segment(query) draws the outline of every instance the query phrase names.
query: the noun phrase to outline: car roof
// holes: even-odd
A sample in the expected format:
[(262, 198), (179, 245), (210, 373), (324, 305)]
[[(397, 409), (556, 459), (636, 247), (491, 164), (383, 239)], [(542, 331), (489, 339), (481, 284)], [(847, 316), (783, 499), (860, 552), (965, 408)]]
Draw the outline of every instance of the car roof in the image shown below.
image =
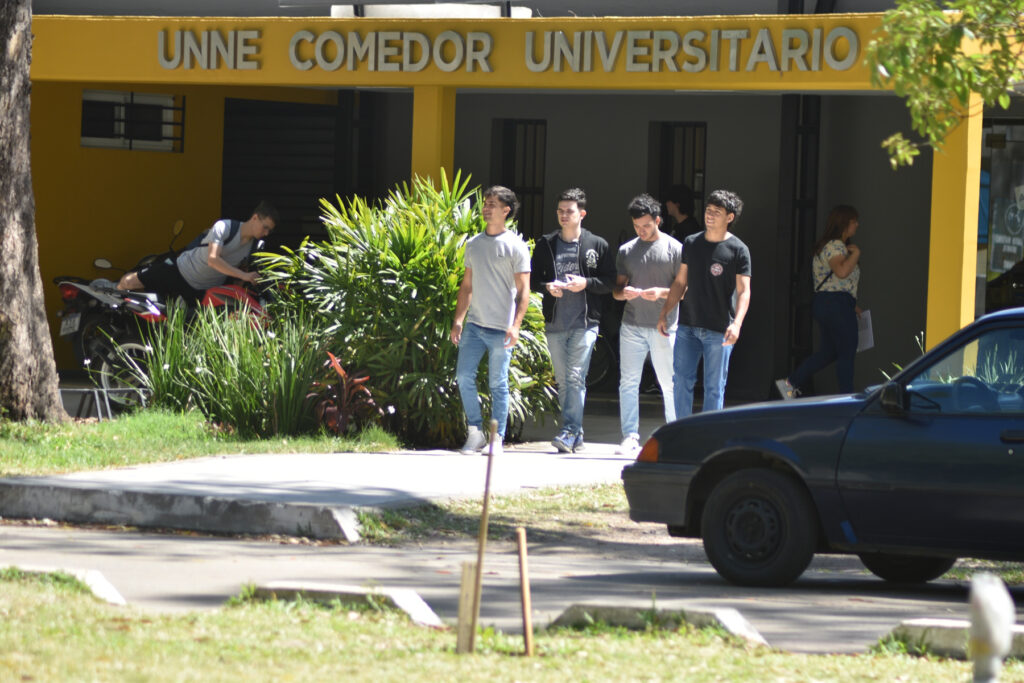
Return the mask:
[(988, 321), (1006, 319), (1015, 319), (1024, 318), (1024, 307), (1013, 308), (1005, 309), (986, 314), (977, 320), (979, 321)]

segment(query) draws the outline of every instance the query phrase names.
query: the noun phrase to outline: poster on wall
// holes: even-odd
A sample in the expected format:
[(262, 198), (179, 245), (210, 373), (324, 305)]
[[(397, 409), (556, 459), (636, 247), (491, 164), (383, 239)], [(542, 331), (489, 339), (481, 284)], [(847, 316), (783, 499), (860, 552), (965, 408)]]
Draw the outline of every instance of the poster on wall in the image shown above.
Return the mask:
[(988, 277), (990, 279), (1008, 271), (1024, 258), (1024, 143), (1008, 142), (1003, 150), (993, 150), (991, 189), (991, 220), (989, 240)]
[(991, 175), (987, 271), (987, 280), (985, 288), (985, 311), (989, 312), (1012, 306), (1024, 305), (1024, 143), (1002, 138), (998, 146), (991, 144)]

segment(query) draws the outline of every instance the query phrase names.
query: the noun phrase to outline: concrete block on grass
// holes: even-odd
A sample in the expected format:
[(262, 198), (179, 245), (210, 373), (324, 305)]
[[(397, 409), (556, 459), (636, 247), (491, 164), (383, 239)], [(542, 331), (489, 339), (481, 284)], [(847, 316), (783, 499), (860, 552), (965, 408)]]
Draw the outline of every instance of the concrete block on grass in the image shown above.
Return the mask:
[[(893, 639), (906, 643), (908, 650), (915, 652), (923, 652), (953, 658), (968, 659), (967, 649), (969, 636), (970, 624), (968, 620), (956, 619), (922, 618), (902, 621), (890, 634)], [(1015, 623), (1013, 630), (1013, 637), (1009, 657), (1024, 658), (1024, 626)]]
[(94, 596), (111, 604), (122, 606), (128, 604), (119, 592), (105, 577), (102, 573), (96, 570), (72, 568), (33, 566), (21, 566), (9, 565), (6, 569), (16, 569), (25, 573), (36, 574), (50, 574), (59, 572), (72, 576), (84, 584)]
[(665, 628), (673, 628), (685, 623), (700, 628), (715, 626), (721, 628), (731, 634), (753, 643), (768, 646), (767, 642), (759, 633), (737, 610), (730, 608), (655, 609), (627, 606), (617, 606), (582, 604), (574, 604), (565, 610), (550, 626), (555, 627), (583, 627), (598, 621), (613, 626), (619, 626), (633, 630), (643, 630), (653, 623)]
[(254, 595), (262, 599), (292, 599), (299, 597), (309, 600), (325, 603), (337, 600), (343, 603), (382, 605), (403, 611), (415, 623), (426, 626), (441, 627), (443, 623), (426, 602), (412, 589), (378, 587), (370, 588), (350, 585), (315, 582), (301, 582), (275, 581), (256, 587)]

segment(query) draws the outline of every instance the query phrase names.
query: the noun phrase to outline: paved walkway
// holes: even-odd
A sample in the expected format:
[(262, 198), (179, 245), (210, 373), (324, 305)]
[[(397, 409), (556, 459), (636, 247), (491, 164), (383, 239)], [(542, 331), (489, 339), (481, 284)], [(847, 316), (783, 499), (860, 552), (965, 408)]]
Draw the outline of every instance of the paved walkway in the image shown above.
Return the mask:
[[(445, 450), (370, 453), (246, 455), (199, 458), (177, 462), (62, 475), (0, 479), (0, 515), (19, 518), (45, 518), (78, 523), (89, 522), (227, 533), (280, 534), (358, 540), (356, 517), (357, 509), (391, 507), (445, 499), (483, 497), (488, 458)], [(492, 463), (491, 493), (499, 494), (550, 486), (619, 482), (622, 468), (633, 459), (616, 453), (619, 431), (617, 415), (599, 412), (587, 418), (587, 448), (579, 454), (560, 454), (548, 443), (555, 430), (551, 423), (528, 425), (524, 430), (525, 443), (510, 445)], [(644, 417), (641, 428), (647, 434), (661, 423), (654, 417)]]

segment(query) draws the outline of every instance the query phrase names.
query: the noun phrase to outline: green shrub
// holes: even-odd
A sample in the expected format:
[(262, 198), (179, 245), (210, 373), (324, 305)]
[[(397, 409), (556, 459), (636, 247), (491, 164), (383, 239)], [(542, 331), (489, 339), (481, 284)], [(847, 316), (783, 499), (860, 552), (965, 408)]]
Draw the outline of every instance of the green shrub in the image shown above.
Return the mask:
[(201, 307), (190, 312), (183, 308), (172, 308), (166, 321), (152, 327), (147, 336), (147, 350), (140, 378), (142, 385), (151, 392), (151, 405), (177, 410), (199, 409), (212, 423), (232, 426), (242, 437), (267, 437), (273, 435), (290, 435), (313, 431), (315, 424), (307, 396), (313, 383), (323, 372), (324, 345), (311, 316), (296, 308), (290, 315), (259, 319), (246, 309), (233, 313), (214, 307)]
[[(443, 174), (440, 189), (422, 178), (394, 189), (384, 202), (372, 205), (359, 198), (335, 204), (322, 199), (323, 221), (328, 237), (322, 242), (305, 241), (294, 251), (286, 249), (279, 255), (263, 254), (260, 267), (278, 284), (285, 308), (313, 311), (331, 337), (330, 347), (348, 368), (358, 368), (367, 373), (377, 404), (389, 409), (389, 427), (409, 444), (436, 447), (457, 445), (465, 436), (465, 422), (455, 380), (457, 349), (449, 340), (457, 293), (464, 271), (465, 241), (486, 227), (476, 203), (469, 202), (476, 192), (458, 174), (450, 184)], [(543, 322), (538, 299), (532, 302), (512, 361), (510, 414), (515, 422), (551, 410), (555, 405), (552, 377), (543, 334)], [(489, 407), (484, 367), (478, 379), (486, 415)]]

